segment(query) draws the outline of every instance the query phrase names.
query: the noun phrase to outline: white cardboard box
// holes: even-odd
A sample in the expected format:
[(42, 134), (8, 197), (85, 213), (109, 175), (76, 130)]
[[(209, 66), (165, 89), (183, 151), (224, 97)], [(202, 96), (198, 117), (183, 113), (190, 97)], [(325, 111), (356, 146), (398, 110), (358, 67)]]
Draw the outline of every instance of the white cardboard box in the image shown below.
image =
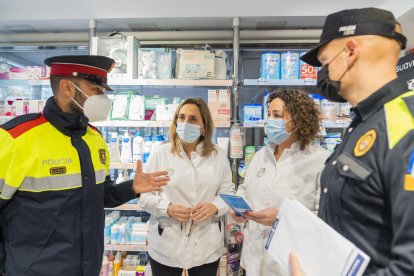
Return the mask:
[(92, 42), (91, 49), (92, 55), (100, 55), (109, 57), (114, 59), (116, 63), (115, 67), (111, 71), (108, 76), (109, 79), (136, 79), (138, 74), (137, 61), (139, 42), (134, 36), (128, 36), (124, 37), (115, 37), (105, 38), (93, 37)]
[(209, 51), (201, 50), (188, 50), (178, 49), (177, 54), (176, 75), (177, 79), (213, 79), (214, 77), (215, 58), (215, 54)]

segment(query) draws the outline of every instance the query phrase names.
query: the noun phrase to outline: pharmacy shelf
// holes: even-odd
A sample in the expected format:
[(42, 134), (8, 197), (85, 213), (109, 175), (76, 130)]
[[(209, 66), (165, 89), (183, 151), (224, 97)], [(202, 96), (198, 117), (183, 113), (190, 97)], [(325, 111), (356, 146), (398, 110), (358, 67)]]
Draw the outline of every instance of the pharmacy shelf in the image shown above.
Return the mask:
[(114, 208), (105, 208), (105, 210), (118, 211), (141, 211), (141, 208), (137, 205), (139, 204), (129, 204), (127, 203)]
[(192, 87), (196, 86), (201, 87), (231, 87), (233, 84), (233, 80), (209, 80), (205, 79), (201, 80), (196, 80), (174, 79), (124, 79), (126, 80), (121, 79), (115, 80), (117, 79), (109, 79), (108, 84), (112, 86), (188, 86)]
[[(351, 121), (322, 121), (323, 126), (326, 128), (346, 128), (349, 126), (350, 122)], [(258, 124), (254, 126), (248, 125), (242, 127), (246, 128), (263, 128), (264, 126), (264, 124)]]
[(6, 80), (0, 80), (0, 86), (50, 86), (50, 80), (36, 80), (18, 79), (8, 79)]
[(287, 80), (283, 79), (273, 80), (253, 79), (244, 79), (243, 82), (244, 86), (316, 86), (316, 80), (310, 79), (295, 79)]
[(145, 244), (127, 245), (109, 244), (105, 244), (104, 246), (104, 250), (121, 251), (137, 251), (135, 252), (142, 251), (147, 251), (147, 245)]
[(110, 120), (112, 121), (107, 121), (95, 122), (91, 123), (96, 127), (170, 127), (171, 121), (144, 121), (114, 120)]
[(322, 123), (325, 128), (346, 128), (350, 125), (350, 121), (323, 121)]
[[(233, 80), (209, 80), (205, 79), (199, 80), (172, 79), (109, 79), (107, 84), (114, 86), (188, 86), (192, 87), (196, 86), (203, 87), (231, 87), (233, 84)], [(38, 80), (16, 79), (8, 79), (6, 80), (0, 80), (0, 86), (50, 86), (50, 80)]]
[(110, 164), (110, 168), (113, 169), (136, 169), (136, 163), (125, 163), (115, 162), (111, 162)]
[[(171, 124), (172, 121), (140, 121), (118, 120), (108, 120), (110, 121), (93, 122), (92, 125), (96, 127), (129, 127), (133, 128), (158, 127), (162, 127), (169, 128)], [(224, 121), (215, 121), (213, 122), (216, 128), (226, 128), (230, 127), (230, 122)]]

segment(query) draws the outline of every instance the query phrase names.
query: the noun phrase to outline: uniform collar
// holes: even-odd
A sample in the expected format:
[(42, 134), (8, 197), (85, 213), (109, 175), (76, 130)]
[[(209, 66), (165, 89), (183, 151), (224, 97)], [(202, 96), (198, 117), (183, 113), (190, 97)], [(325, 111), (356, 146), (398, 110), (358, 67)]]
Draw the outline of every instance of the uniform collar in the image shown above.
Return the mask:
[(360, 102), (352, 111), (355, 113), (356, 117), (361, 117), (363, 121), (365, 121), (383, 107), (385, 103), (386, 103), (400, 95), (408, 91), (408, 86), (406, 82), (401, 78), (396, 78), (382, 87), (371, 95), (366, 99)]
[(47, 120), (56, 128), (63, 133), (68, 136), (82, 136), (86, 133), (86, 129), (88, 125), (88, 119), (84, 115), (65, 112), (62, 111), (55, 101), (54, 97), (50, 97), (47, 101), (45, 105), (43, 113)]
[[(292, 143), (291, 147), (284, 150), (282, 155), (286, 153), (287, 154), (291, 154), (300, 151), (300, 145), (299, 141), (295, 141), (297, 142)], [(268, 148), (272, 153), (273, 154), (275, 150), (277, 145), (271, 142), (268, 146)]]
[[(195, 152), (190, 153), (193, 154), (191, 155), (196, 154), (200, 156), (202, 155), (203, 147), (204, 143), (202, 142), (200, 142), (196, 147), (196, 148)], [(182, 143), (180, 143), (179, 146), (180, 151), (181, 155), (186, 156), (186, 154), (183, 147)]]

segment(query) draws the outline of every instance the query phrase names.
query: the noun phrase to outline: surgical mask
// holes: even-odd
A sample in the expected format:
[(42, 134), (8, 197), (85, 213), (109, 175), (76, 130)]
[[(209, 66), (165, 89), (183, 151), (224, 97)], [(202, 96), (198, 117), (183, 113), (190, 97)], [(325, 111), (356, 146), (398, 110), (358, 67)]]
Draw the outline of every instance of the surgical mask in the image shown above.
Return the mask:
[(342, 49), (330, 62), (330, 63), (324, 65), (318, 73), (317, 78), (317, 93), (321, 95), (327, 99), (328, 100), (334, 102), (346, 102), (346, 101), (340, 94), (340, 87), (341, 83), (340, 81), (345, 74), (348, 70), (348, 68), (337, 81), (333, 80), (330, 79), (329, 74), (329, 64), (339, 56), (340, 53), (346, 49)]
[(106, 120), (111, 108), (111, 102), (106, 94), (89, 96), (85, 93), (77, 86), (74, 83), (70, 82), (77, 90), (87, 97), (83, 105), (83, 107), (71, 97), (72, 101), (80, 108), (83, 110), (84, 114), (89, 120), (91, 122), (103, 121)]
[(183, 142), (188, 143), (193, 143), (197, 141), (201, 135), (201, 127), (198, 125), (191, 124), (187, 123), (177, 123), (176, 132)]
[(265, 126), (266, 133), (269, 140), (275, 144), (279, 145), (286, 141), (294, 131), (290, 132), (286, 132), (285, 126), (288, 121), (284, 121), (283, 119), (278, 119), (268, 118), (268, 119)]

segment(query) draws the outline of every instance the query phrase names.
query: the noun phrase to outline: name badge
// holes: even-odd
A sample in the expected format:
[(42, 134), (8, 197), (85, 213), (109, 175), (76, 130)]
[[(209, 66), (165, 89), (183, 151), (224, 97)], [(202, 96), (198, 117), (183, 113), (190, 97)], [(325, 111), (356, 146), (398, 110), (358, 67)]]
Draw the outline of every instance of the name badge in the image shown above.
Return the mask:
[(257, 177), (261, 177), (265, 175), (266, 171), (266, 169), (264, 168), (262, 168), (258, 170), (257, 173)]

